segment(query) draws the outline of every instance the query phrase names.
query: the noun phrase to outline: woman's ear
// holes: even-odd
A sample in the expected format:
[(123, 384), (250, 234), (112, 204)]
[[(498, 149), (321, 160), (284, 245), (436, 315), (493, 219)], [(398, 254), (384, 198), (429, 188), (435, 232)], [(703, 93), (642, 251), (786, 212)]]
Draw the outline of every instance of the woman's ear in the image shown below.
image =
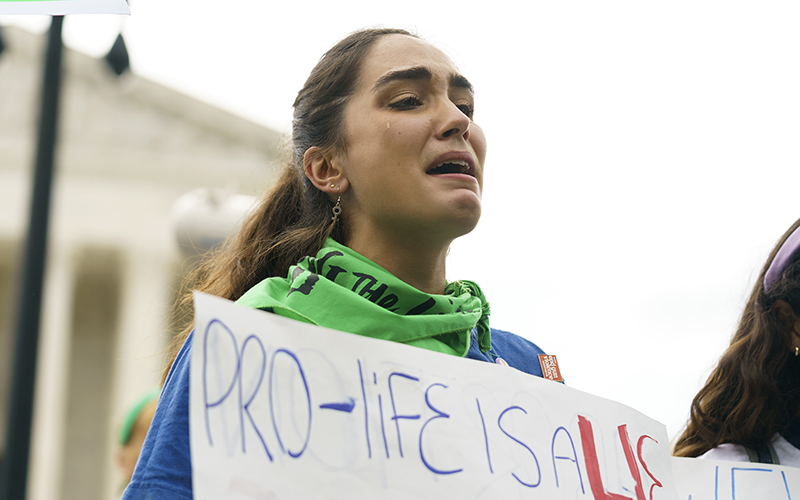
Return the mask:
[(342, 193), (348, 188), (348, 181), (342, 170), (338, 166), (333, 154), (324, 152), (320, 147), (311, 147), (305, 153), (303, 159), (304, 172), (307, 177), (316, 187), (322, 191), (333, 195)]
[(796, 353), (800, 353), (800, 319), (794, 312), (791, 306), (783, 300), (779, 299), (774, 303), (773, 307), (776, 311), (779, 319), (787, 330), (791, 335), (791, 350)]

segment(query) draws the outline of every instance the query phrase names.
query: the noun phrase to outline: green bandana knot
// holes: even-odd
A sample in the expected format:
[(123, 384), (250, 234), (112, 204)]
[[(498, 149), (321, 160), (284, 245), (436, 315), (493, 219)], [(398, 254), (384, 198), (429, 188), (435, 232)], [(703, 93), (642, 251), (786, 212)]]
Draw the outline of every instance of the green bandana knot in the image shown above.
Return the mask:
[(304, 322), (360, 335), (403, 343), (435, 351), (464, 357), (468, 353), (473, 328), (477, 328), (478, 346), (482, 352), (490, 351), (489, 305), (479, 286), (471, 281), (461, 280), (447, 284), (443, 295), (427, 294), (405, 283), (378, 265), (334, 240), (328, 239), (324, 247), (314, 256), (305, 258), (290, 269), (286, 278), (276, 277), (265, 279), (245, 293), (236, 303), (261, 309)]
[(477, 327), (478, 341), (480, 350), (485, 353), (491, 349), (491, 331), (489, 325), (490, 307), (489, 303), (478, 284), (472, 281), (466, 280), (458, 280), (447, 284), (445, 291), (446, 296), (450, 294), (460, 296), (463, 294), (467, 294), (480, 300), (481, 308), (481, 314), (476, 326)]

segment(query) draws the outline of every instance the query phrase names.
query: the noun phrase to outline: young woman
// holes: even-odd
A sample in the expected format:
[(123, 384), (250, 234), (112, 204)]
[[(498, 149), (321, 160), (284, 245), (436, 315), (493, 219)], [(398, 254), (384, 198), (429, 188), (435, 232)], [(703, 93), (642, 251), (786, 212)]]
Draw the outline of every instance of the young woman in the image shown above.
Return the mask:
[[(444, 353), (509, 365), (541, 377), (538, 361), (539, 348), (524, 339), (488, 326), (489, 306), (480, 288), (471, 281), (446, 281), (445, 259), (452, 240), (473, 230), (480, 217), (486, 141), (482, 129), (473, 122), (474, 98), (472, 86), (441, 51), (403, 30), (362, 30), (342, 40), (322, 57), (294, 102), (293, 158), (278, 183), (229, 247), (206, 263), (198, 289), (294, 319), (352, 333), (400, 342)], [(135, 473), (124, 498), (192, 498), (188, 423), (189, 361), (192, 338), (189, 334), (172, 364)]]
[(768, 259), (753, 290), (731, 343), (707, 381), (692, 403), (690, 419), (686, 429), (675, 445), (674, 455), (800, 466), (800, 219), (782, 237)]

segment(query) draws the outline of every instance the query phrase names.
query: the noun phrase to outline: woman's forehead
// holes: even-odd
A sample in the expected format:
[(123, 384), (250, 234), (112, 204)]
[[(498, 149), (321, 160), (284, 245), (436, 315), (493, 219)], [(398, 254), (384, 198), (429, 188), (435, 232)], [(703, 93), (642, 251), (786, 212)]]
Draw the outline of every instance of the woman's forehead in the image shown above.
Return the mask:
[(440, 76), (448, 79), (454, 74), (458, 73), (456, 66), (444, 52), (427, 42), (407, 35), (394, 34), (385, 36), (376, 42), (365, 58), (361, 69), (363, 82), (370, 86), (387, 73), (408, 68), (423, 67), (431, 71), (435, 77)]

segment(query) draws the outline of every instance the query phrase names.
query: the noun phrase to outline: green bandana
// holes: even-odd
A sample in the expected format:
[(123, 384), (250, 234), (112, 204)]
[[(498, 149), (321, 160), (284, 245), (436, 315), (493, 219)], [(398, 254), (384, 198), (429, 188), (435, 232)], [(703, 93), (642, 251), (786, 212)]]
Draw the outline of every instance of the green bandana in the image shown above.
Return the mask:
[(288, 278), (273, 277), (263, 280), (245, 293), (236, 303), (265, 310), (300, 321), (355, 334), (407, 344), (443, 353), (465, 356), (469, 348), (472, 329), (477, 326), (478, 342), (481, 351), (486, 352), (491, 348), (491, 336), (488, 322), (489, 306), (479, 286), (472, 281), (457, 281), (447, 284), (444, 295), (433, 295), (422, 292), (403, 282), (381, 267), (332, 239), (328, 239), (316, 257), (307, 257), (290, 269)]

